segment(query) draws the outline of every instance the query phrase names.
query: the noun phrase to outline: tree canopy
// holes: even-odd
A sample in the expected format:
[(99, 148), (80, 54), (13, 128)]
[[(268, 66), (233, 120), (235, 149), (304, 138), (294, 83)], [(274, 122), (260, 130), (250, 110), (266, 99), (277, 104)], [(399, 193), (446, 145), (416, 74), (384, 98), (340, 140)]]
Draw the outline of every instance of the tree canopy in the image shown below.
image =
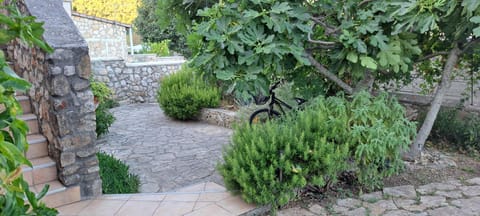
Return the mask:
[(140, 0), (73, 0), (73, 7), (75, 11), (85, 14), (117, 21), (122, 23), (131, 24), (137, 16), (137, 8), (140, 3)]
[[(428, 116), (434, 120), (452, 75), (452, 71), (464, 55), (470, 53), (471, 48), (478, 45), (480, 33), (480, 1), (476, 0), (387, 0), (383, 1), (365, 0), (349, 0), (343, 1), (325, 0), (311, 1), (291, 0), (282, 2), (270, 0), (241, 0), (237, 1), (221, 1), (209, 8), (199, 10), (198, 15), (203, 17), (203, 21), (194, 27), (196, 35), (203, 43), (192, 63), (207, 75), (222, 81), (228, 93), (232, 93), (241, 98), (249, 98), (249, 93), (266, 89), (270, 80), (280, 78), (292, 80), (298, 88), (304, 86), (304, 82), (319, 77), (318, 85), (323, 85), (326, 80), (335, 84), (349, 95), (390, 81), (409, 82), (412, 76), (412, 71), (418, 62), (422, 62), (436, 56), (440, 56), (441, 80)], [(423, 131), (430, 132), (431, 126), (428, 120)]]

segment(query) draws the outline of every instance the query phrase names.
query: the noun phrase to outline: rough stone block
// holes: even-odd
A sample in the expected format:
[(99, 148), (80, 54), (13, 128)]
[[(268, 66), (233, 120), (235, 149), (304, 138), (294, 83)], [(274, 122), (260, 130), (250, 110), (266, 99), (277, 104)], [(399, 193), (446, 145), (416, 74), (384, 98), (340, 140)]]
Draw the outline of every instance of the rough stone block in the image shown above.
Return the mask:
[(70, 84), (68, 80), (65, 76), (61, 75), (56, 75), (52, 80), (52, 84), (53, 96), (64, 96), (70, 93)]
[(76, 159), (76, 157), (75, 153), (69, 152), (63, 152), (65, 153), (61, 153), (60, 158), (60, 164), (62, 167), (66, 167), (75, 163)]
[(74, 66), (65, 66), (64, 69), (64, 75), (67, 76), (71, 76), (75, 74), (76, 73), (75, 68)]

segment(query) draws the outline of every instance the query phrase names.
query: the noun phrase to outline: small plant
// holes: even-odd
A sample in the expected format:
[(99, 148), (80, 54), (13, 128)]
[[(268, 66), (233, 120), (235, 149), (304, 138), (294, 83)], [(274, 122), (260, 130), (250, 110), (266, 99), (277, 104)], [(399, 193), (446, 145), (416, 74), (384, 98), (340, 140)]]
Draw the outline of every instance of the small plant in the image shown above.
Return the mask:
[(170, 56), (170, 52), (169, 48), (170, 40), (164, 40), (160, 42), (152, 42), (143, 44), (144, 48), (141, 52), (142, 53), (151, 53), (155, 54), (160, 57), (169, 56)]
[(115, 116), (114, 118), (113, 114), (108, 110), (118, 104), (112, 97), (113, 93), (112, 91), (105, 83), (96, 81), (90, 78), (91, 84), (91, 88), (95, 98), (95, 100), (98, 105), (95, 111), (96, 115), (96, 132), (98, 137), (104, 134), (108, 133), (110, 127), (115, 120)]
[(138, 193), (139, 186), (140, 182), (138, 176), (133, 174), (129, 173), (129, 166), (125, 164), (121, 161), (117, 159), (110, 155), (101, 152), (97, 154), (99, 162), (100, 172), (100, 176), (102, 180), (102, 189), (104, 194), (113, 194), (134, 193)]
[(408, 145), (415, 134), (415, 125), (404, 118), (404, 110), (396, 101), (383, 94), (374, 98), (365, 91), (354, 96), (351, 102), (344, 97), (316, 98), (305, 110), (291, 113), (277, 120), (272, 120), (260, 125), (252, 125), (242, 124), (235, 127), (231, 146), (227, 148), (223, 156), (224, 163), (220, 164), (218, 168), (229, 190), (239, 192), (246, 201), (261, 204), (272, 204), (272, 207), (277, 207), (285, 204), (296, 196), (296, 191), (302, 190), (308, 185), (322, 187), (330, 183), (335, 183), (340, 173), (346, 171), (353, 170), (360, 184), (370, 189), (381, 186), (383, 178), (399, 172), (403, 166), (400, 154)]
[(183, 66), (181, 70), (163, 79), (157, 93), (157, 99), (161, 107), (167, 116), (180, 120), (190, 120), (196, 118), (202, 108), (214, 107), (218, 107), (220, 103), (220, 91), (213, 85), (209, 85), (200, 78), (195, 75), (193, 69)]

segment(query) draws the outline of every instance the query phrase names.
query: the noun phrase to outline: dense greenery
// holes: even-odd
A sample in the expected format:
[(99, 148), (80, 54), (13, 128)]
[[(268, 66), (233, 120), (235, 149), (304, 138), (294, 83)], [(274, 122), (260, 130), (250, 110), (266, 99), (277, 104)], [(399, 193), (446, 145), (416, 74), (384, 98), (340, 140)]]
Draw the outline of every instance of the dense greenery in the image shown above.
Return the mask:
[[(21, 165), (26, 165), (31, 167), (33, 165), (24, 157), (24, 152), (28, 150), (28, 146), (26, 135), (29, 129), (26, 123), (17, 117), (23, 113), (21, 107), (15, 97), (15, 91), (25, 92), (30, 88), (30, 84), (16, 75), (7, 62), (4, 52), (0, 50), (0, 105), (1, 109), (0, 118), (0, 204), (0, 215), (40, 215), (44, 216), (55, 215), (59, 213), (54, 209), (46, 207), (40, 200), (47, 193), (49, 186), (45, 186), (37, 195), (30, 190), (28, 184), (23, 178)], [(28, 44), (37, 46), (48, 52), (53, 51), (46, 43), (42, 41), (42, 36), (44, 31), (42, 27), (43, 23), (36, 22), (35, 17), (22, 15), (16, 6), (13, 4), (2, 8), (2, 13), (0, 13), (0, 45), (3, 47), (11, 41), (17, 38)], [(4, 5), (4, 1), (0, 1), (0, 4)], [(11, 59), (15, 61), (18, 59)]]
[(396, 100), (388, 98), (386, 93), (374, 98), (365, 92), (361, 92), (350, 100), (342, 96), (325, 98), (321, 97), (312, 102), (304, 111), (299, 111), (276, 121), (271, 121), (264, 124), (251, 126), (244, 124), (236, 127), (232, 139), (232, 144), (223, 155), (224, 162), (218, 168), (229, 190), (240, 192), (246, 201), (261, 204), (283, 205), (296, 196), (295, 192), (308, 186), (315, 186), (322, 187), (329, 183), (334, 183), (337, 179), (338, 174), (343, 171), (354, 170), (359, 182), (369, 189), (381, 186), (383, 178), (399, 172), (403, 166), (400, 153), (407, 148), (415, 134), (415, 125), (404, 118), (404, 109)]
[(160, 57), (169, 56), (170, 56), (170, 52), (169, 48), (170, 40), (164, 40), (160, 42), (154, 42), (144, 43), (143, 46), (143, 51), (142, 49), (141, 53), (150, 53), (155, 54)]
[(183, 120), (195, 119), (202, 108), (215, 107), (219, 106), (220, 100), (220, 92), (215, 86), (205, 82), (197, 75), (193, 69), (184, 66), (181, 70), (166, 77), (161, 82), (157, 94), (157, 99), (162, 109), (166, 115), (176, 119)]
[[(428, 80), (435, 76), (440, 76), (438, 87), (427, 118), (417, 135), (408, 155), (411, 159), (418, 156), (430, 131), (456, 66), (480, 44), (480, 2), (476, 0), (458, 0), (448, 1), (426, 0), (412, 0), (407, 2), (399, 0), (375, 1), (346, 0), (342, 1), (310, 1), (290, 0), (281, 2), (268, 0), (241, 0), (237, 1), (220, 1), (212, 6), (198, 11), (203, 18), (202, 22), (194, 26), (195, 33), (190, 36), (201, 40), (192, 65), (199, 68), (209, 77), (214, 77), (221, 81), (227, 94), (233, 94), (242, 101), (249, 97), (249, 92), (264, 92), (272, 79), (283, 78), (294, 82), (294, 89), (307, 90), (307, 95), (317, 95), (340, 90), (348, 94), (353, 94), (364, 89), (372, 89), (390, 81), (403, 82), (411, 82), (413, 68), (420, 62), (428, 62), (433, 57), (438, 57), (438, 73), (421, 73)], [(332, 90), (332, 82), (337, 87)], [(319, 83), (312, 85), (312, 81)]]
[(104, 194), (115, 194), (134, 193), (138, 193), (139, 186), (140, 182), (138, 176), (130, 173), (129, 170), (129, 166), (125, 164), (121, 161), (117, 159), (110, 155), (103, 153), (97, 153), (97, 157), (99, 161), (100, 172), (100, 176), (102, 180), (102, 190)]
[(159, 42), (169, 40), (170, 42), (168, 45), (170, 50), (180, 53), (186, 57), (190, 57), (191, 53), (187, 47), (185, 35), (180, 33), (175, 29), (175, 25), (174, 20), (169, 17), (170, 24), (164, 26), (160, 26), (159, 19), (157, 15), (158, 6), (157, 4), (158, 0), (142, 0), (142, 4), (138, 9), (138, 15), (134, 22), (136, 31), (141, 35), (144, 42)]
[(95, 111), (96, 115), (96, 132), (98, 137), (109, 132), (109, 127), (113, 124), (114, 120), (115, 122), (115, 118), (109, 109), (117, 105), (117, 102), (112, 98), (113, 92), (108, 87), (105, 83), (96, 81), (90, 78), (91, 88), (95, 98), (95, 102), (98, 103)]
[(73, 7), (74, 11), (85, 14), (89, 15), (108, 19), (128, 24), (131, 24), (137, 16), (137, 8), (140, 3), (140, 0), (73, 0)]
[(480, 153), (480, 118), (478, 114), (470, 113), (463, 113), (462, 116), (457, 108), (443, 108), (440, 111), (434, 124), (429, 139), (436, 142), (445, 142), (446, 140), (448, 146), (458, 150), (474, 153), (475, 152)]

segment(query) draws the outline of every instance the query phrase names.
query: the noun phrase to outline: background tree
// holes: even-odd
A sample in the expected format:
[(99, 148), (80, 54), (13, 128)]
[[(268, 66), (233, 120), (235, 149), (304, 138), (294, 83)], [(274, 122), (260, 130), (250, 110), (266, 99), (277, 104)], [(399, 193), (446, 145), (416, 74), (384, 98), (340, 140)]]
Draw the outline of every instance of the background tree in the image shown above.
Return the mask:
[(411, 80), (413, 67), (417, 61), (427, 60), (434, 56), (445, 55), (442, 77), (427, 118), (412, 147), (410, 158), (418, 156), (431, 129), (446, 90), (451, 80), (452, 71), (464, 53), (471, 47), (477, 44), (480, 32), (479, 1), (471, 0), (438, 1), (434, 0), (411, 0), (407, 2), (397, 0), (381, 1), (364, 0), (330, 1), (306, 1), (294, 0), (278, 2), (267, 0), (243, 0), (232, 2), (220, 2), (209, 8), (198, 11), (204, 20), (195, 27), (197, 37), (204, 41), (192, 64), (202, 70), (205, 74), (222, 81), (227, 93), (232, 93), (241, 98), (249, 98), (249, 92), (266, 89), (270, 80), (279, 78), (290, 79), (298, 89), (303, 83), (291, 78), (302, 76), (304, 81), (316, 76), (335, 84), (349, 95), (358, 91), (392, 81), (407, 83)]
[(141, 0), (73, 0), (73, 9), (77, 12), (93, 16), (109, 19), (128, 24), (131, 24), (137, 16), (137, 8)]
[(168, 0), (164, 1), (154, 0), (142, 0), (141, 6), (138, 9), (138, 16), (135, 20), (134, 24), (137, 31), (142, 37), (145, 42), (159, 42), (165, 40), (170, 40), (169, 47), (170, 49), (180, 53), (187, 58), (191, 56), (191, 52), (187, 45), (187, 37), (190, 33), (191, 25), (198, 18), (196, 11), (200, 8), (212, 5), (217, 1), (177, 1)]

